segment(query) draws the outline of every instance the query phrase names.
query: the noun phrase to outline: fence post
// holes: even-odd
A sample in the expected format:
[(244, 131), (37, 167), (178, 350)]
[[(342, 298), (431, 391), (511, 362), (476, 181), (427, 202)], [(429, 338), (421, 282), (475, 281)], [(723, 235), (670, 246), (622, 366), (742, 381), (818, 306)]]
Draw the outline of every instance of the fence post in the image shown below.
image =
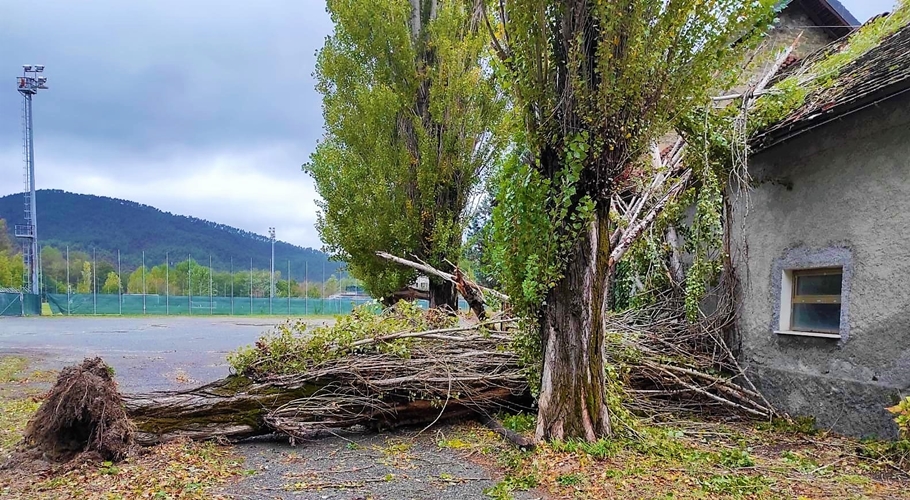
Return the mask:
[(166, 273), (166, 316), (169, 315), (169, 252), (166, 252), (166, 269), (165, 267)]
[(288, 316), (290, 316), (291, 312), (291, 273), (290, 262), (288, 259), (287, 263), (288, 267), (288, 275), (286, 279), (287, 287), (287, 298), (288, 296), (287, 305), (287, 312)]
[(97, 276), (96, 275), (96, 251), (93, 247), (93, 260), (91, 273), (92, 283), (93, 305), (93, 315), (97, 315), (97, 306), (96, 281)]
[(253, 260), (251, 257), (250, 262), (250, 285), (249, 289), (250, 305), (250, 315), (254, 314), (253, 313)]
[(66, 247), (66, 280), (67, 302), (67, 315), (71, 315), (71, 300), (70, 277), (70, 270), (69, 253), (68, 244)]
[(235, 315), (234, 314), (234, 286), (233, 265), (233, 257), (230, 258), (230, 269), (231, 291), (231, 316)]
[(213, 291), (212, 264), (212, 257), (210, 253), (210, 264), (209, 268), (210, 282), (210, 316), (213, 315)]
[(144, 249), (142, 252), (142, 275), (143, 297), (143, 315), (147, 314), (146, 313), (146, 296), (147, 292), (146, 285), (146, 271), (144, 253)]
[(122, 316), (122, 271), (120, 250), (118, 248), (118, 295), (119, 315)]
[(192, 263), (190, 254), (188, 254), (188, 261), (187, 259), (188, 265), (188, 314), (192, 316), (192, 298), (191, 275), (191, 263)]

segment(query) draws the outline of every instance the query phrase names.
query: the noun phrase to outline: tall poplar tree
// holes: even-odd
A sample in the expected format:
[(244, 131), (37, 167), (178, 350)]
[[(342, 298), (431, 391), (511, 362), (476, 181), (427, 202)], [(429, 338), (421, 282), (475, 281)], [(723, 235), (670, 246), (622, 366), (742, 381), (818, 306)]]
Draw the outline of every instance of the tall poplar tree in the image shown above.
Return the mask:
[[(317, 226), (328, 251), (335, 257), (348, 263), (351, 274), (361, 280), (370, 294), (385, 298), (408, 285), (416, 273), (375, 257), (376, 250), (409, 257), (413, 255), (439, 268), (446, 268), (446, 259), (456, 263), (460, 254), (466, 204), (500, 146), (498, 128), (505, 106), (493, 83), (488, 64), (488, 35), (483, 24), (482, 6), (470, 0), (328, 0), (327, 7), (336, 28), (317, 56), (317, 88), (322, 95), (326, 134), (304, 168), (315, 180), (321, 199)], [(456, 305), (456, 295), (452, 284), (431, 279), (430, 305)]]
[(611, 421), (605, 397), (604, 348), (604, 315), (608, 311), (610, 236), (610, 198), (615, 184), (654, 142), (697, 107), (708, 104), (708, 93), (732, 84), (731, 71), (740, 66), (744, 49), (750, 48), (771, 21), (777, 0), (491, 0), (492, 6), (485, 21), (506, 70), (510, 92), (524, 112), (526, 155), (516, 155), (504, 170), (494, 216), (495, 258), (506, 288), (521, 315), (533, 319), (531, 343), (542, 351), (537, 437), (594, 439), (611, 434)]

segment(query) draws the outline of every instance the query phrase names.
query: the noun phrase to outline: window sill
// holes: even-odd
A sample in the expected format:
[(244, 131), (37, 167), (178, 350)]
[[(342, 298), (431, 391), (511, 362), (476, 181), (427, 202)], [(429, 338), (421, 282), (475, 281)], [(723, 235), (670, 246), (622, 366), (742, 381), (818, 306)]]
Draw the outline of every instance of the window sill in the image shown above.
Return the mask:
[(839, 334), (800, 331), (780, 330), (775, 330), (774, 333), (781, 335), (799, 336), (810, 337), (822, 338), (835, 339), (840, 339), (843, 337)]

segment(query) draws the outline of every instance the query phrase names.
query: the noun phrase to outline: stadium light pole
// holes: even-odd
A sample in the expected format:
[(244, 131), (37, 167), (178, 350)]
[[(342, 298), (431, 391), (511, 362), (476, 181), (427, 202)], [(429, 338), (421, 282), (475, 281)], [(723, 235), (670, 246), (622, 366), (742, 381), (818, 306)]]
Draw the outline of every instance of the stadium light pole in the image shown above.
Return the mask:
[(272, 303), (275, 293), (274, 270), (274, 263), (275, 257), (274, 253), (275, 239), (275, 228), (270, 226), (269, 231), (269, 235), (271, 243), (270, 275), (270, 284), (269, 307), (269, 314), (272, 315)]
[(17, 78), (17, 90), (23, 97), (23, 116), (25, 167), (25, 225), (15, 225), (15, 236), (27, 240), (25, 256), (25, 264), (27, 268), (27, 288), (30, 293), (38, 295), (39, 291), (39, 263), (37, 231), (36, 206), (36, 194), (34, 152), (33, 129), (32, 98), (40, 90), (47, 89), (47, 77), (37, 75), (44, 71), (44, 65), (23, 65), (23, 76)]

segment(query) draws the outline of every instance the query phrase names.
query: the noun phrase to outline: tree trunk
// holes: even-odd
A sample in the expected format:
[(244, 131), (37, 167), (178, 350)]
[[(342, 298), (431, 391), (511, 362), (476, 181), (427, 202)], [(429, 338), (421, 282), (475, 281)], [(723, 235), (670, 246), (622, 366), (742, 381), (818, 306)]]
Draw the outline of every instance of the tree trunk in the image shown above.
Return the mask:
[(328, 380), (302, 385), (273, 382), (256, 383), (242, 376), (230, 376), (201, 387), (188, 390), (145, 394), (123, 394), (122, 399), (127, 415), (137, 428), (136, 441), (142, 445), (151, 445), (179, 438), (237, 440), (276, 432), (299, 438), (321, 429), (344, 428), (361, 425), (377, 429), (388, 429), (410, 425), (423, 425), (442, 420), (472, 417), (476, 412), (491, 413), (528, 405), (526, 393), (508, 386), (508, 380), (500, 387), (490, 386), (483, 389), (470, 400), (450, 399), (441, 408), (438, 400), (416, 399), (407, 395), (376, 395), (377, 399), (337, 396), (337, 402), (318, 410), (307, 411), (296, 407), (281, 408), (292, 401), (317, 395), (342, 381)]
[(670, 249), (669, 259), (670, 265), (669, 264), (670, 275), (673, 282), (674, 286), (683, 286), (685, 281), (685, 273), (681, 262), (680, 253), (680, 247), (678, 235), (675, 226), (671, 224), (667, 226), (666, 239)]
[(439, 280), (431, 278), (429, 285), (429, 308), (435, 308), (447, 306), (454, 311), (458, 310), (457, 296), (456, 291), (455, 284), (449, 281)]
[(279, 388), (270, 384), (258, 384), (242, 376), (231, 376), (203, 386), (185, 391), (161, 392), (146, 394), (126, 394), (122, 396), (127, 415), (138, 426), (137, 441), (141, 444), (149, 445), (182, 437), (197, 439), (221, 438), (235, 440), (274, 432), (265, 423), (264, 418), (268, 412), (290, 401), (310, 395), (316, 388)]
[(609, 229), (608, 208), (598, 208), (594, 221), (576, 244), (571, 254), (562, 280), (548, 294), (541, 327), (544, 352), (536, 438), (545, 440), (577, 438), (592, 441), (611, 435), (610, 417), (606, 406), (603, 349), (604, 340), (603, 323), (606, 292), (609, 270)]

